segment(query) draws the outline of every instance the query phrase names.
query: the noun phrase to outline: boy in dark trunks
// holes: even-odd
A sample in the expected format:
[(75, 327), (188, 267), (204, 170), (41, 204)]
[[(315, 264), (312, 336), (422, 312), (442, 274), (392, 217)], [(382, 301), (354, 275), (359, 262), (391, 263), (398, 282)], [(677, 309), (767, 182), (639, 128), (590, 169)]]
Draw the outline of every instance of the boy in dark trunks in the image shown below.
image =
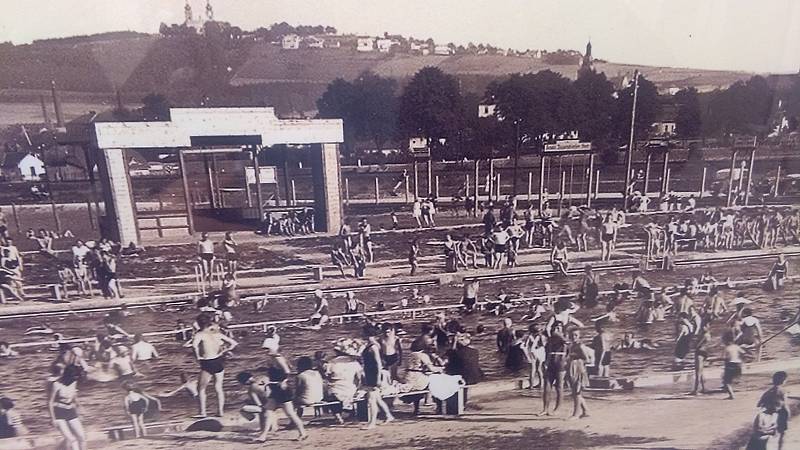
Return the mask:
[(545, 346), (546, 356), (545, 383), (543, 383), (542, 392), (543, 410), (537, 415), (542, 416), (549, 416), (551, 413), (549, 408), (550, 402), (549, 398), (551, 389), (555, 389), (555, 406), (552, 412), (556, 412), (560, 405), (562, 388), (566, 373), (567, 349), (567, 344), (563, 337), (563, 326), (557, 321), (553, 326), (550, 337), (549, 337)]
[(215, 390), (218, 398), (218, 413), (221, 418), (223, 414), (225, 398), (223, 386), (224, 370), (224, 356), (239, 344), (221, 332), (218, 326), (208, 314), (202, 314), (196, 319), (200, 330), (193, 336), (192, 345), (195, 356), (199, 362), (200, 370), (198, 385), (200, 412), (200, 416), (206, 417), (206, 389), (213, 377)]

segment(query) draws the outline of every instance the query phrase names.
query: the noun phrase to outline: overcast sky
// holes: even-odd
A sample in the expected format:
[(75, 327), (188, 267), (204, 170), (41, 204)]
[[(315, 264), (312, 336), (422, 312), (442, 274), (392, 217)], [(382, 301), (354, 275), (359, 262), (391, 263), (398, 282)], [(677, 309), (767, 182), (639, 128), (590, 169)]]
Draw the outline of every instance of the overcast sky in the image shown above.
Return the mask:
[[(612, 61), (654, 65), (719, 69), (737, 69), (758, 72), (797, 72), (800, 68), (800, 0), (353, 0), (212, 0), (217, 18), (247, 29), (282, 21), (292, 24), (331, 25), (343, 32), (374, 34), (388, 32), (463, 44), (473, 41), (520, 49), (583, 49), (588, 38), (592, 40), (595, 57)], [(120, 30), (157, 33), (159, 24), (183, 22), (183, 0), (7, 0), (0, 15), (0, 41), (29, 42), (33, 39)], [(202, 13), (206, 0), (191, 0), (196, 13)]]

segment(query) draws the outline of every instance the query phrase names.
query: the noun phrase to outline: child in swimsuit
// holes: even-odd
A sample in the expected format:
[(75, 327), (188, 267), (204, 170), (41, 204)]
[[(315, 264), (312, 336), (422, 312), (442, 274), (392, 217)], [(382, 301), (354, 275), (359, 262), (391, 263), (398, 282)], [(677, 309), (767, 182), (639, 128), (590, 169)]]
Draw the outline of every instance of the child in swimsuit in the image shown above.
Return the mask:
[(131, 382), (125, 382), (122, 386), (127, 393), (124, 399), (124, 406), (126, 414), (130, 417), (136, 437), (147, 436), (147, 430), (144, 421), (144, 417), (147, 412), (160, 410), (161, 406), (159, 400), (143, 392), (138, 386)]

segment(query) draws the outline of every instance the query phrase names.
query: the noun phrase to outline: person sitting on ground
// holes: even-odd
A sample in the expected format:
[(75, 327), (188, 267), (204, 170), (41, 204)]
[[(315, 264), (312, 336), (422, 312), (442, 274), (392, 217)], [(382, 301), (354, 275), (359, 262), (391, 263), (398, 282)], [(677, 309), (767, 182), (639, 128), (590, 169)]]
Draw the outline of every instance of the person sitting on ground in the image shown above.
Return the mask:
[(568, 275), (569, 261), (568, 249), (564, 240), (559, 240), (557, 244), (554, 246), (550, 256), (550, 262), (552, 267), (559, 275), (566, 276)]
[(303, 408), (317, 403), (322, 402), (324, 396), (323, 389), (323, 380), (320, 372), (314, 369), (314, 364), (312, 359), (306, 355), (297, 359), (297, 373), (295, 385), (295, 392), (294, 403), (299, 417), (303, 416)]
[(639, 339), (635, 338), (635, 334), (631, 332), (624, 334), (622, 339), (615, 346), (611, 347), (616, 350), (652, 350), (658, 348), (658, 344), (647, 338), (643, 339)]

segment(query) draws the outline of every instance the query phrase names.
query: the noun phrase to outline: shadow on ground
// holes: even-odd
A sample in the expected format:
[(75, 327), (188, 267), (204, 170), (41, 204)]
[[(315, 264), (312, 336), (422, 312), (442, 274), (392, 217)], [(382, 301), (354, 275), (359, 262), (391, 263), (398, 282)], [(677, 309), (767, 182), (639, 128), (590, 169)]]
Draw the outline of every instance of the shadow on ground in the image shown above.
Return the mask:
[(559, 430), (548, 428), (526, 428), (519, 432), (486, 430), (472, 434), (457, 434), (451, 437), (435, 438), (415, 438), (405, 443), (383, 443), (377, 446), (367, 446), (353, 447), (354, 450), (375, 450), (394, 447), (425, 449), (450, 449), (454, 450), (473, 449), (511, 449), (515, 448), (534, 449), (566, 449), (603, 447), (624, 448), (628, 447), (639, 448), (660, 448), (654, 444), (661, 439), (641, 437), (634, 437), (588, 433), (576, 430)]

